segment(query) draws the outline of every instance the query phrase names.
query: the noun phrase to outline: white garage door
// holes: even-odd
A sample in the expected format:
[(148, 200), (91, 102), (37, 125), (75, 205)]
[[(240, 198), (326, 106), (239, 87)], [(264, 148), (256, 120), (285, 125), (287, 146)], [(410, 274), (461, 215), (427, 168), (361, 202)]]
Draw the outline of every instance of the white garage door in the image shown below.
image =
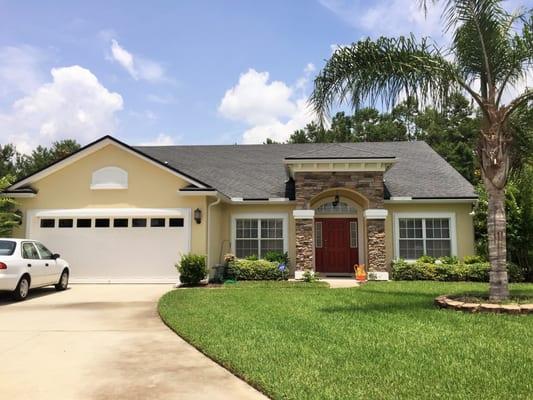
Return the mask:
[(71, 268), (71, 281), (76, 282), (176, 282), (178, 277), (175, 265), (181, 255), (190, 252), (191, 229), (190, 224), (191, 209), (161, 209), (130, 208), (126, 209), (75, 209), (53, 210), (32, 210), (28, 212), (28, 230), (30, 238), (41, 241), (54, 252), (59, 253), (61, 257), (68, 261)]

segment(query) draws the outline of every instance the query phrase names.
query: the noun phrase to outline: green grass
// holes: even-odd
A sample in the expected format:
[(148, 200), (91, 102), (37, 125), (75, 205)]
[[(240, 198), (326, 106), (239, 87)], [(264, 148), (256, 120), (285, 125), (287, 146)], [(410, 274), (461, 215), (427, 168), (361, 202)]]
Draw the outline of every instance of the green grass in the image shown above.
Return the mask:
[[(353, 289), (328, 289), (319, 284), (262, 283), (229, 285), (218, 289), (178, 289), (163, 295), (159, 305), (160, 313), (164, 321), (181, 336), (205, 353), (274, 399), (533, 399), (533, 316), (470, 314), (449, 310), (440, 310), (433, 306), (433, 298), (441, 294), (468, 294), (481, 297), (487, 288), (485, 284), (428, 282), (377, 282)], [(513, 295), (533, 296), (533, 284), (516, 284), (511, 286)]]

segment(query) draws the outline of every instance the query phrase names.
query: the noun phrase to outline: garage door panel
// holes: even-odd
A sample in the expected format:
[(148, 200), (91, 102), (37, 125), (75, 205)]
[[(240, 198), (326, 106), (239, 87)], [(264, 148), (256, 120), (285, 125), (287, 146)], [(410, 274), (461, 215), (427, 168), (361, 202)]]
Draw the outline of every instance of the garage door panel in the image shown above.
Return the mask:
[[(72, 269), (71, 276), (73, 281), (102, 282), (160, 282), (176, 281), (178, 276), (175, 266), (181, 255), (190, 252), (190, 209), (176, 209), (172, 215), (165, 216), (158, 213), (157, 218), (165, 218), (165, 227), (150, 227), (150, 217), (146, 215), (148, 227), (132, 227), (132, 219), (140, 216), (128, 217), (121, 214), (120, 219), (128, 218), (128, 227), (112, 228), (114, 215), (93, 217), (84, 215), (79, 218), (92, 218), (91, 228), (76, 228), (76, 217), (69, 215), (74, 219), (73, 228), (59, 228), (57, 220), (54, 228), (41, 228), (38, 211), (32, 221), (31, 238), (41, 241), (68, 261)], [(109, 218), (111, 227), (95, 228), (95, 218)], [(169, 227), (169, 219), (178, 216), (183, 219), (183, 226)], [(49, 210), (46, 218), (51, 218)]]

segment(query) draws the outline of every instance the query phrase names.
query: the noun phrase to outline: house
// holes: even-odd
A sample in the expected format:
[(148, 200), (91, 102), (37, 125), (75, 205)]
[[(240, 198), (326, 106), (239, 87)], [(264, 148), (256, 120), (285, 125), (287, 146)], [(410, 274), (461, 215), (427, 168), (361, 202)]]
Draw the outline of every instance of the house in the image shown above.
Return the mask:
[(176, 280), (175, 263), (183, 253), (206, 254), (210, 266), (220, 262), (226, 253), (235, 253), (239, 258), (254, 254), (262, 257), (269, 251), (288, 252), (292, 269), (299, 276), (304, 269), (313, 269), (325, 275), (343, 275), (353, 273), (353, 264), (364, 263), (381, 279), (387, 279), (391, 260), (396, 258), (415, 259), (422, 255), (463, 257), (474, 253), (474, 237), (471, 211), (476, 195), (472, 186), (424, 142), (186, 146), (130, 146), (110, 136), (105, 136), (66, 158), (13, 184), (4, 194), (17, 198), (24, 220), (15, 235), (40, 240), (70, 262), (73, 280), (99, 282), (152, 282)]

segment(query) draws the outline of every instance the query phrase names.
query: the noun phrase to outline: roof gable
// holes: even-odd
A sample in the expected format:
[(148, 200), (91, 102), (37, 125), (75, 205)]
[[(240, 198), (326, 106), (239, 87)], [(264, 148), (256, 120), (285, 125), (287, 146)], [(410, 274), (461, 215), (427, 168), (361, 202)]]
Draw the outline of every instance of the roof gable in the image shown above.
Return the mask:
[(59, 160), (36, 172), (19, 180), (6, 189), (6, 192), (13, 192), (30, 185), (30, 184), (58, 171), (95, 152), (109, 145), (114, 145), (129, 153), (134, 155), (154, 165), (178, 176), (190, 183), (196, 186), (204, 188), (209, 186), (187, 174), (183, 173), (172, 166), (164, 163), (126, 144), (111, 136), (107, 135), (81, 148), (77, 151), (64, 158)]

